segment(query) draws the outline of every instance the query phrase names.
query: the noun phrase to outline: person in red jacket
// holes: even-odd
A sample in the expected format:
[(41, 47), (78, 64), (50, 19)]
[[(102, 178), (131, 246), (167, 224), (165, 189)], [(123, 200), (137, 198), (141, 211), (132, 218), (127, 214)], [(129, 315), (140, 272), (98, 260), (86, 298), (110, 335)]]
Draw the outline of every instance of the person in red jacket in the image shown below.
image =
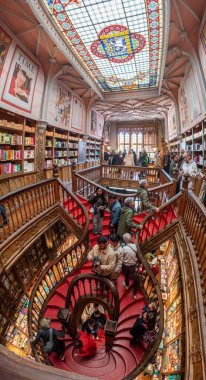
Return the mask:
[(77, 343), (76, 342), (75, 347), (78, 347), (80, 352), (75, 354), (75, 356), (88, 357), (94, 356), (96, 354), (97, 346), (94, 338), (86, 333), (80, 330)]

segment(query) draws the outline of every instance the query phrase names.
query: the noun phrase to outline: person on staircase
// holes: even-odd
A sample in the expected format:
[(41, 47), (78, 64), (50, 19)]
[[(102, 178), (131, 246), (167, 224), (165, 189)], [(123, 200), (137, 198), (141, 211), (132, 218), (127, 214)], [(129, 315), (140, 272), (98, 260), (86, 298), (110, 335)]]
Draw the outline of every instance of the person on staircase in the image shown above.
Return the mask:
[(89, 335), (93, 335), (95, 339), (96, 337), (97, 339), (98, 333), (98, 326), (96, 322), (93, 318), (89, 318), (83, 323), (82, 327), (82, 331), (87, 333)]
[(112, 274), (111, 275), (111, 279), (114, 281), (116, 281), (120, 274), (122, 270), (123, 255), (122, 252), (123, 249), (120, 244), (120, 240), (119, 236), (114, 234), (109, 237), (110, 245), (114, 251), (116, 258), (115, 267)]
[(110, 278), (110, 277), (114, 270), (116, 261), (116, 257), (114, 251), (110, 245), (108, 245), (108, 241), (106, 237), (102, 236), (98, 238), (97, 243), (88, 254), (87, 258), (89, 262), (90, 261), (95, 262), (95, 267), (93, 264), (93, 272), (101, 276)]
[(0, 203), (0, 212), (3, 222), (4, 223), (0, 224), (0, 227), (3, 227), (3, 225), (7, 225), (8, 224), (6, 215), (5, 208), (2, 203), (1, 205)]
[(57, 338), (64, 338), (65, 336), (65, 329), (63, 325), (62, 327), (62, 331), (58, 331), (55, 329), (50, 327), (51, 321), (49, 318), (43, 318), (40, 322), (40, 328), (35, 339), (31, 342), (31, 345), (34, 346), (41, 340), (43, 341), (43, 350), (47, 353), (49, 354), (53, 352), (62, 360), (60, 361), (64, 361), (65, 342)]
[(159, 212), (159, 208), (155, 207), (154, 205), (149, 202), (149, 193), (148, 191), (149, 185), (146, 179), (143, 179), (139, 181), (139, 185), (140, 185), (139, 189), (137, 191), (137, 197), (140, 198), (141, 202), (141, 212), (144, 211), (154, 211), (157, 213)]
[(143, 337), (147, 330), (147, 312), (143, 312), (141, 316), (138, 316), (134, 324), (130, 330), (131, 331), (129, 331), (132, 336), (132, 338), (130, 344), (133, 345), (134, 345), (141, 342), (140, 341)]
[(127, 233), (133, 235), (133, 233), (132, 229), (139, 230), (143, 229), (142, 228), (142, 225), (139, 225), (134, 222), (133, 221), (133, 217), (135, 213), (135, 202), (133, 198), (131, 197), (129, 197), (125, 199), (125, 203), (123, 208), (122, 208), (120, 217), (118, 225), (117, 233), (120, 237), (122, 239), (124, 234)]
[(124, 242), (125, 240), (125, 245), (122, 249), (122, 259), (123, 257), (122, 266), (122, 273), (123, 271), (125, 277), (125, 281), (123, 283), (124, 288), (127, 289), (129, 288), (129, 284), (130, 278), (132, 279), (133, 283), (133, 298), (135, 299), (137, 298), (136, 293), (137, 295), (138, 283), (138, 278), (136, 273), (137, 257), (137, 249), (136, 245), (132, 242), (132, 236), (128, 233), (127, 233), (123, 235)]
[(178, 163), (179, 157), (177, 154), (171, 157), (171, 161), (169, 169), (169, 174), (173, 179), (174, 170), (177, 169), (178, 169)]
[(92, 214), (92, 222), (93, 228), (92, 226), (92, 231), (94, 235), (101, 235), (102, 233), (102, 225), (104, 214), (104, 212), (108, 205), (108, 202), (105, 194), (102, 189), (98, 188), (96, 188), (96, 192), (89, 196), (88, 201), (92, 206), (90, 210)]
[(190, 152), (188, 152), (184, 154), (184, 160), (180, 169), (180, 175), (181, 177), (186, 174), (189, 175), (189, 179), (188, 190), (194, 190), (195, 182), (198, 174), (198, 170), (196, 162), (192, 159), (192, 153)]
[(74, 356), (77, 357), (77, 356), (84, 357), (88, 358), (93, 356), (96, 354), (97, 348), (96, 341), (92, 338), (90, 334), (89, 335), (85, 332), (81, 331), (79, 333), (77, 342), (75, 342), (74, 346), (77, 348), (79, 348), (79, 353), (75, 353)]
[(109, 229), (111, 234), (116, 234), (117, 232), (119, 219), (121, 214), (121, 205), (119, 201), (117, 196), (115, 194), (113, 197), (112, 195), (110, 199), (112, 200), (112, 201), (110, 205), (110, 222)]
[(106, 322), (106, 318), (104, 314), (100, 312), (101, 311), (97, 309), (92, 313), (91, 318), (94, 319), (95, 322), (98, 327), (99, 328), (103, 328), (105, 326)]

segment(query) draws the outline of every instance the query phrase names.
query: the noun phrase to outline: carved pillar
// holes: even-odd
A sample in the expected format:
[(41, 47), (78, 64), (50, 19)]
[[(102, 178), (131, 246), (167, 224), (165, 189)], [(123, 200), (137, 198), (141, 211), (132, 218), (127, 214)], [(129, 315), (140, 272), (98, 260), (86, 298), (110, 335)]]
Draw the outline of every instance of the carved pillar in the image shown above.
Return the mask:
[(36, 164), (37, 178), (37, 182), (43, 180), (44, 178), (44, 172), (45, 152), (45, 132), (47, 124), (47, 122), (43, 121), (38, 121), (36, 131), (36, 142), (35, 140), (36, 146)]
[(173, 173), (173, 196), (176, 194), (178, 181), (179, 170), (178, 167), (175, 167)]
[(100, 143), (100, 164), (101, 168), (100, 169), (100, 178), (102, 178), (102, 166), (104, 162), (104, 140), (105, 139), (101, 138)]
[(185, 210), (187, 200), (188, 188), (189, 181), (188, 179), (189, 177), (186, 173), (184, 176), (183, 174), (182, 185), (182, 195), (181, 202), (180, 202), (178, 215), (181, 217), (183, 217)]
[(77, 189), (77, 179), (75, 175), (75, 173), (77, 169), (76, 163), (73, 163), (72, 166), (72, 192), (75, 193), (76, 193)]
[(164, 160), (165, 150), (166, 142), (165, 144), (165, 139), (163, 136), (161, 139), (161, 162), (163, 167), (164, 165)]

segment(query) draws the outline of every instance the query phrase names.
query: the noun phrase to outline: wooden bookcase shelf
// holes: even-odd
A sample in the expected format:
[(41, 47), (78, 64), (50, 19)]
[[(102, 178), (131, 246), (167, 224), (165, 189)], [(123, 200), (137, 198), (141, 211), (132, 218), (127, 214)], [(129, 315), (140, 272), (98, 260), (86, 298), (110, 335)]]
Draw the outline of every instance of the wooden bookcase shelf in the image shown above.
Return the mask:
[(35, 171), (35, 144), (36, 122), (14, 114), (1, 110), (0, 111), (0, 178), (7, 175), (10, 176), (17, 173), (22, 174)]
[(206, 120), (204, 120), (204, 121), (196, 126), (195, 126), (186, 132), (182, 133), (182, 137), (181, 141), (177, 138), (169, 142), (169, 146), (171, 153), (175, 153), (179, 154), (182, 146), (186, 151), (190, 151), (195, 162), (196, 162), (200, 169), (204, 166), (206, 166)]

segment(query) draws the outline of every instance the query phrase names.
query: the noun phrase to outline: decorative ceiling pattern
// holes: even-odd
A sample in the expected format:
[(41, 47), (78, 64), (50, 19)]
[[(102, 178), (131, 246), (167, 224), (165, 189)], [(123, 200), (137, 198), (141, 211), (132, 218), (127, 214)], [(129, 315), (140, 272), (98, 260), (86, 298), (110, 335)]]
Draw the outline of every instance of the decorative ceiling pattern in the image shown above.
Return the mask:
[(45, 4), (56, 23), (68, 42), (73, 51), (104, 92), (128, 91), (149, 88), (157, 88), (160, 80), (160, 69), (162, 53), (163, 25), (163, 0), (42, 0)]

